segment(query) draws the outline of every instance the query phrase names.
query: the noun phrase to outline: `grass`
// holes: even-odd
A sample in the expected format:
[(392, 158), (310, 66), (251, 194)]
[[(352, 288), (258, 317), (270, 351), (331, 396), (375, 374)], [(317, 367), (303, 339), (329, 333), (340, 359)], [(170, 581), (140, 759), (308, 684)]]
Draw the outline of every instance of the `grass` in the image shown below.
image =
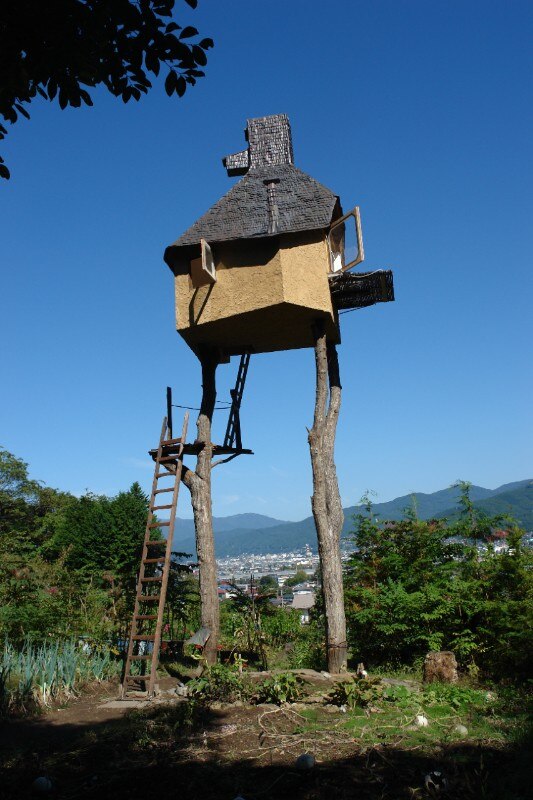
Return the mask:
[[(415, 689), (404, 686), (386, 686), (382, 697), (364, 707), (347, 708), (336, 723), (336, 728), (347, 732), (361, 745), (374, 745), (378, 743), (385, 745), (429, 748), (462, 742), (474, 745), (482, 743), (503, 746), (523, 737), (528, 729), (530, 718), (526, 702), (518, 702), (518, 694), (510, 692), (501, 696), (492, 691), (465, 686), (436, 684), (422, 689)], [(330, 720), (325, 719), (323, 709), (308, 708), (300, 712), (307, 722), (310, 730), (317, 734), (321, 726), (330, 725)], [(427, 727), (417, 726), (415, 720), (418, 715), (424, 716), (428, 722)], [(466, 727), (467, 733), (455, 730), (460, 725)]]

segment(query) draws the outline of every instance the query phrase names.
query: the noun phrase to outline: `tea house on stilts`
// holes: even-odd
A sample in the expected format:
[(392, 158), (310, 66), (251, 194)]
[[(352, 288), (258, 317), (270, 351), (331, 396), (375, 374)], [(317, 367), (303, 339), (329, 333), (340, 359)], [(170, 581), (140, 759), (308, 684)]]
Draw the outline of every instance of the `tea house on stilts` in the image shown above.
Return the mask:
[(340, 342), (338, 311), (393, 299), (392, 273), (385, 271), (356, 275), (346, 272), (364, 259), (359, 209), (344, 216), (338, 196), (294, 165), (291, 129), (286, 114), (248, 120), (246, 131), (247, 148), (222, 160), (229, 176), (244, 176), (231, 189), (165, 251), (165, 260), (174, 274), (177, 330), (192, 349), (199, 354), (204, 348), (215, 348), (223, 361), (232, 355), (314, 347), (312, 329), (317, 320), (322, 320), (329, 342)]

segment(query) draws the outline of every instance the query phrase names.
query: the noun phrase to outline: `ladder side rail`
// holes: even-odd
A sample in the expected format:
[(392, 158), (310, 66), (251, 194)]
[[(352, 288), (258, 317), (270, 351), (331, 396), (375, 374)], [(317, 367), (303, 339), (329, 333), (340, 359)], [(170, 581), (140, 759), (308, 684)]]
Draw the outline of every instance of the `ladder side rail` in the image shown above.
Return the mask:
[(172, 507), (170, 511), (170, 518), (168, 527), (165, 560), (163, 566), (155, 634), (154, 638), (148, 696), (153, 696), (161, 643), (163, 619), (169, 575), (175, 523), (183, 463), (183, 451), (187, 433), (189, 414), (185, 412), (181, 440), (176, 460), (176, 468), (174, 490), (172, 500)]
[(250, 359), (250, 353), (245, 353), (241, 358), (241, 362), (236, 386), (238, 395), (239, 406), (242, 399), (243, 392), (248, 370), (249, 363)]
[(229, 391), (232, 400), (227, 427), (224, 439), (224, 447), (232, 447), (236, 445), (238, 449), (242, 448), (239, 412), (241, 403), (250, 360), (250, 353), (243, 353), (240, 359), (235, 388)]

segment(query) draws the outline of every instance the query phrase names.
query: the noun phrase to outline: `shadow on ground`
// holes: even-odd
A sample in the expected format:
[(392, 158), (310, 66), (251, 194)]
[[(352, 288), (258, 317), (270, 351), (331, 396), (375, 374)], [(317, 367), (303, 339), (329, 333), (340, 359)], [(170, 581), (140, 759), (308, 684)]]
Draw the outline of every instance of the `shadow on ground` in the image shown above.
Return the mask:
[[(311, 734), (296, 730), (281, 735), (279, 740), (265, 737), (259, 722), (262, 710), (248, 707), (213, 710), (185, 703), (153, 706), (141, 712), (129, 712), (117, 719), (86, 724), (48, 724), (45, 718), (5, 722), (0, 730), (1, 760), (4, 768), (0, 786), (0, 797), (13, 799), (35, 797), (31, 783), (41, 775), (50, 777), (54, 789), (45, 796), (66, 800), (70, 798), (104, 798), (142, 800), (159, 797), (183, 800), (221, 800), (275, 798), (281, 800), (396, 800), (436, 797), (494, 800), (525, 800), (531, 796), (528, 781), (531, 740), (519, 742), (512, 748), (503, 749), (491, 746), (453, 745), (436, 747), (430, 754), (417, 748), (377, 746), (362, 748), (355, 740), (329, 741), (323, 731)], [(295, 757), (306, 750), (317, 753), (317, 765), (306, 772), (295, 768)], [(439, 790), (425, 787), (425, 776), (436, 771), (442, 773), (448, 784)]]

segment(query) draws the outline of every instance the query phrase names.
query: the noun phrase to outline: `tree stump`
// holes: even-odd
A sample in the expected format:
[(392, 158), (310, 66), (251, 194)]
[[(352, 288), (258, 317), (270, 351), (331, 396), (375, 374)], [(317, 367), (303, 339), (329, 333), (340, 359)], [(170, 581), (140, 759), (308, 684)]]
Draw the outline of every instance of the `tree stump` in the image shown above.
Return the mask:
[(442, 651), (438, 652), (431, 652), (426, 655), (423, 667), (423, 679), (424, 683), (432, 683), (436, 682), (449, 683), (455, 683), (458, 679), (456, 658), (453, 652), (449, 651)]

